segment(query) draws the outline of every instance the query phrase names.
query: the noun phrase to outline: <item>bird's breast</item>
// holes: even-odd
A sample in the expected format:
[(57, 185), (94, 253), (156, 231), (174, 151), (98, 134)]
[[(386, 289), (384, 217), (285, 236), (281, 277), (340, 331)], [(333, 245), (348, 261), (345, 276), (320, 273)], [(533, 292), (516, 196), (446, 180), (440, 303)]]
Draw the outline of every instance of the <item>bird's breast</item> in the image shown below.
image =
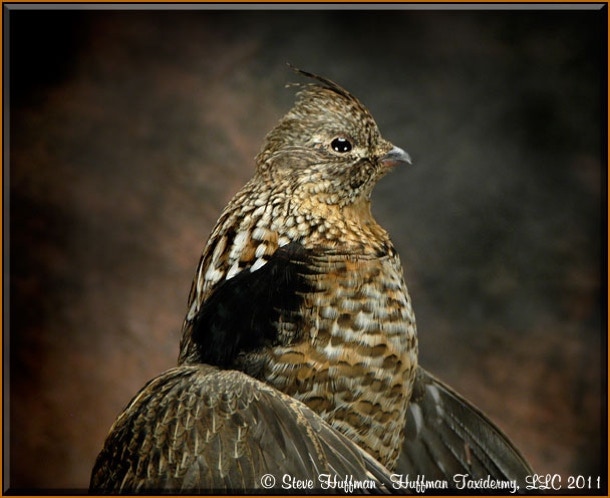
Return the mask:
[(417, 344), (415, 320), (399, 260), (394, 255), (378, 258), (334, 256), (316, 259), (312, 264), (317, 270), (311, 274), (313, 291), (304, 296), (301, 311), (303, 331), (297, 343), (274, 348), (267, 359), (263, 375), (266, 381), (290, 395), (306, 403), (336, 428), (366, 449), (382, 463), (391, 467), (396, 459), (402, 442), (406, 409), (409, 400), (417, 362)]

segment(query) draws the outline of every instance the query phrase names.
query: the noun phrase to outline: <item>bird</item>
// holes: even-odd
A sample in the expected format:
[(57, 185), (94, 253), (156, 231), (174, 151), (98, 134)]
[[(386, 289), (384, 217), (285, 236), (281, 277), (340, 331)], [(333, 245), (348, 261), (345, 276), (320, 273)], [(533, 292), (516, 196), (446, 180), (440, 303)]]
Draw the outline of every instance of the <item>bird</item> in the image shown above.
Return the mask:
[(384, 138), (369, 110), (351, 93), (328, 78), (292, 67), (308, 83), (298, 83), (297, 102), (268, 134), (256, 159), (255, 173), (222, 212), (202, 252), (189, 295), (177, 365), (147, 383), (116, 420), (95, 463), (89, 489), (98, 493), (240, 491), (267, 489), (334, 491), (358, 484), (360, 492), (396, 492), (398, 475), (419, 475), (453, 484), (456, 473), (474, 479), (522, 480), (533, 471), (517, 448), (481, 411), (419, 365), (416, 320), (401, 261), (387, 231), (378, 224), (371, 212), (372, 188), (389, 172), (412, 164), (409, 154)]

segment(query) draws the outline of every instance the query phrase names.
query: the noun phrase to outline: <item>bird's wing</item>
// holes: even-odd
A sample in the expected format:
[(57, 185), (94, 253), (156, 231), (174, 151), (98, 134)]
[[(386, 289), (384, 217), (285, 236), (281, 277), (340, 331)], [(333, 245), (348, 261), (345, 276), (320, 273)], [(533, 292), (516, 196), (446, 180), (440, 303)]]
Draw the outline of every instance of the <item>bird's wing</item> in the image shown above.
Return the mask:
[(442, 382), (419, 366), (408, 412), (405, 441), (403, 445), (396, 472), (405, 475), (419, 475), (431, 480), (447, 480), (450, 486), (455, 486), (454, 476), (467, 475), (466, 479), (483, 479), (489, 476), (493, 479), (503, 481), (516, 480), (523, 490), (525, 476), (532, 474), (532, 470), (521, 454), (501, 431), (479, 410)]
[[(178, 367), (167, 371), (149, 382), (135, 397), (113, 426), (92, 472), (90, 491), (94, 493), (188, 493), (242, 491), (271, 489), (277, 492), (311, 492), (308, 486), (323, 492), (327, 474), (331, 483), (345, 482), (345, 477), (370, 482), (354, 492), (386, 492), (392, 489), (388, 471), (365, 452), (333, 429), (316, 414), (300, 402), (238, 371), (222, 370), (206, 365)], [(335, 487), (325, 491), (342, 492)], [(306, 488), (292, 487), (298, 482)]]

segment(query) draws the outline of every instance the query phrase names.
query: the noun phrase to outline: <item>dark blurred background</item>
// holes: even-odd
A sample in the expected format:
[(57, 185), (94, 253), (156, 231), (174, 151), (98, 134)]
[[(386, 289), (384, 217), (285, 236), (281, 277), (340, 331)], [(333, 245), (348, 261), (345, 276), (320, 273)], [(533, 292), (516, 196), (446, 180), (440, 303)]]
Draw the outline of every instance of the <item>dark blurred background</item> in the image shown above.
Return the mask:
[(10, 307), (6, 305), (4, 415), (10, 424), (5, 433), (5, 484), (14, 488), (86, 488), (93, 462), (116, 415), (147, 380), (176, 363), (180, 330), (190, 285), (201, 249), (222, 208), (253, 173), (253, 161), (264, 136), (293, 103), (294, 90), (283, 85), (301, 79), (286, 68), (286, 62), (335, 80), (359, 97), (375, 116), (385, 137), (409, 151), (415, 163), (383, 179), (374, 193), (374, 212), (400, 251), (418, 319), (421, 363), (483, 409), (511, 437), (539, 473), (578, 474), (606, 477), (606, 199), (606, 10), (384, 10), (116, 11), (24, 10), (4, 7), (9, 39), (5, 94), (10, 96), (9, 161), (5, 163), (5, 250), (9, 248)]

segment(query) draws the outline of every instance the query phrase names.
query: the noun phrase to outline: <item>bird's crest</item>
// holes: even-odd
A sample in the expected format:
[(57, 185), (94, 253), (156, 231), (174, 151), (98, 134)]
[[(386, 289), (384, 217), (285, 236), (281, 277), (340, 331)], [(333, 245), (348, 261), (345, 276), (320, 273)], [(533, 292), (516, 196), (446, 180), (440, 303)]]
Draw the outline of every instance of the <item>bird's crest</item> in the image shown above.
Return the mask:
[(296, 74), (315, 80), (316, 82), (305, 83), (293, 82), (287, 84), (286, 87), (300, 87), (301, 89), (298, 93), (303, 97), (307, 92), (307, 90), (319, 89), (321, 88), (329, 90), (337, 94), (353, 104), (357, 110), (374, 121), (369, 111), (354, 95), (337, 83), (325, 77), (301, 69), (287, 62), (288, 67), (293, 70)]
[[(348, 99), (359, 103), (355, 97), (340, 85), (329, 79), (307, 71), (302, 70), (287, 62), (288, 67), (298, 74), (313, 79), (322, 84), (323, 87), (331, 90)], [(305, 84), (296, 82), (293, 82), (286, 85), (286, 87), (304, 87), (312, 85), (316, 87), (321, 85), (314, 83)]]

